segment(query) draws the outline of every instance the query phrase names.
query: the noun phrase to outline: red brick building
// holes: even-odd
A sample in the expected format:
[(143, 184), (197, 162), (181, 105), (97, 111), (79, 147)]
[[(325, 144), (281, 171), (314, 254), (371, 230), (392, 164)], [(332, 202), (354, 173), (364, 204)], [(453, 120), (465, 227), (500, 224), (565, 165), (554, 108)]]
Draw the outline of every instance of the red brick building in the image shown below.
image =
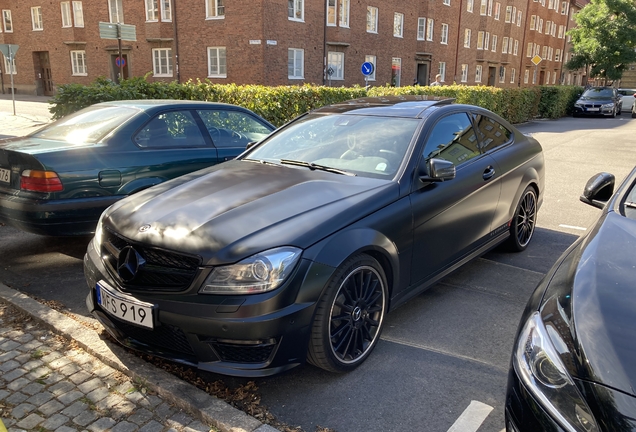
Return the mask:
[[(54, 94), (56, 85), (74, 82), (88, 84), (100, 75), (117, 81), (121, 71), (124, 77), (150, 75), (151, 80), (171, 80), (208, 79), (217, 83), (284, 85), (311, 83), (337, 86), (366, 85), (360, 66), (367, 60), (376, 66), (369, 78), (369, 85), (411, 85), (415, 80), (423, 85), (430, 83), (439, 72), (445, 84), (485, 85), (510, 87), (566, 83), (563, 65), (566, 42), (565, 32), (570, 24), (570, 0), (435, 0), (427, 1), (387, 0), (383, 2), (342, 0), (65, 0), (0, 0), (2, 16), (0, 44), (20, 45), (15, 60), (14, 80), (16, 90), (25, 93)], [(100, 38), (100, 23), (123, 23), (136, 29), (136, 41), (122, 40), (121, 57), (117, 40)], [(9, 89), (9, 61), (0, 62), (3, 89)], [(530, 60), (537, 55), (542, 58), (536, 67)]]

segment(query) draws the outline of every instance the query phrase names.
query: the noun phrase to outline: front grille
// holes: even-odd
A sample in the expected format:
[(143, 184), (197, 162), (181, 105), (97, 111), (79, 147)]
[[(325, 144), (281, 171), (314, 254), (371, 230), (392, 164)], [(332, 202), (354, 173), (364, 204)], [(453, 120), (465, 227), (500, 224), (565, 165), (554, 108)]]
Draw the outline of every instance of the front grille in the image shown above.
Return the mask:
[(137, 326), (128, 324), (118, 320), (112, 319), (111, 321), (115, 326), (119, 330), (126, 336), (150, 347), (155, 348), (159, 347), (174, 352), (195, 356), (195, 353), (182, 330), (177, 327), (165, 324), (159, 326), (152, 330), (145, 329)]
[(228, 343), (211, 342), (210, 344), (222, 361), (237, 363), (264, 363), (269, 360), (273, 351), (276, 346), (276, 342), (253, 345), (232, 344)]
[[(192, 282), (201, 264), (201, 257), (189, 255), (164, 250), (128, 240), (108, 230), (105, 230), (102, 245), (102, 255), (108, 269), (113, 276), (118, 279), (123, 289), (128, 290), (132, 289), (137, 290), (171, 292), (181, 291), (188, 288)], [(120, 251), (128, 246), (133, 247), (145, 261), (144, 265), (140, 267), (132, 280), (125, 282), (119, 275), (117, 269), (117, 263)]]

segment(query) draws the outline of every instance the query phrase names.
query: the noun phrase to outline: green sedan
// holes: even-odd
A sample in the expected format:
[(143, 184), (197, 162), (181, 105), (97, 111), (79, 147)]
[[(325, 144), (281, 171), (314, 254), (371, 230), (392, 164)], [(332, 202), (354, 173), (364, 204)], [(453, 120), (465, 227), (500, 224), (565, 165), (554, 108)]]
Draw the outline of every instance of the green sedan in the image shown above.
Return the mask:
[(55, 122), (25, 137), (0, 140), (0, 221), (28, 232), (46, 235), (85, 235), (94, 232), (100, 214), (109, 206), (121, 198), (190, 172), (232, 159), (244, 151), (249, 143), (260, 141), (274, 130), (274, 126), (247, 109), (229, 104), (168, 100), (144, 100), (140, 101), (119, 101), (96, 104)]

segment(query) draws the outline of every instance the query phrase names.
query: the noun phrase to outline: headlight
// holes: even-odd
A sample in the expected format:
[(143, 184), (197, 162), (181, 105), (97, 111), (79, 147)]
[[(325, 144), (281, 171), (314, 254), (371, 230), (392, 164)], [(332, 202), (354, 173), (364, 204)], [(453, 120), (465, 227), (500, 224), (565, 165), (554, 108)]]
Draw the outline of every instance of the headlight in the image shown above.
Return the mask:
[(613, 108), (614, 106), (614, 104), (612, 103), (608, 104), (604, 104), (603, 103), (602, 108), (609, 109)]
[(95, 230), (94, 239), (94, 246), (97, 251), (99, 251), (100, 250), (103, 236), (103, 227), (102, 222), (103, 218), (103, 214), (102, 214), (99, 219)]
[(236, 264), (215, 268), (203, 285), (199, 292), (209, 294), (250, 294), (270, 291), (278, 287), (291, 273), (295, 267), (301, 255), (301, 250), (294, 247), (279, 247), (251, 256)]
[(567, 372), (548, 334), (549, 333), (542, 320), (539, 312), (535, 312), (526, 323), (520, 335), (513, 359), (513, 364), (518, 375), (530, 392), (540, 401), (542, 405), (564, 429), (570, 432), (596, 432), (598, 428), (589, 408), (576, 387), (572, 379)]
[(576, 107), (580, 107), (578, 108), (582, 107), (582, 103), (578, 102), (577, 101), (574, 105)]

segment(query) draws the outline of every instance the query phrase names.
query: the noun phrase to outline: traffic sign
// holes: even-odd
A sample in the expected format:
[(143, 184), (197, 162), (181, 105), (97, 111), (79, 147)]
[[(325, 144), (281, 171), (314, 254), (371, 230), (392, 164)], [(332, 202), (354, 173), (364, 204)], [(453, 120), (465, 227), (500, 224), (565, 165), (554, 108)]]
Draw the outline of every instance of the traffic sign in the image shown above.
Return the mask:
[(331, 76), (335, 73), (335, 70), (330, 66), (327, 71), (327, 73), (330, 77)]
[(119, 39), (129, 41), (136, 41), (136, 27), (133, 25), (124, 24), (120, 23), (115, 23), (99, 22), (99, 26), (100, 38), (105, 39)]
[(374, 67), (373, 63), (369, 62), (364, 62), (361, 67), (361, 71), (363, 75), (368, 76), (372, 75), (374, 71)]
[(535, 55), (531, 60), (534, 65), (535, 63), (535, 66), (539, 66), (538, 65), (542, 60), (542, 59), (539, 55)]
[(117, 67), (122, 67), (126, 66), (126, 59), (118, 56), (117, 58), (116, 56), (115, 62)]
[(10, 62), (15, 58), (15, 54), (16, 54), (19, 48), (19, 45), (13, 44), (0, 44), (0, 51), (4, 55), (8, 62)]

